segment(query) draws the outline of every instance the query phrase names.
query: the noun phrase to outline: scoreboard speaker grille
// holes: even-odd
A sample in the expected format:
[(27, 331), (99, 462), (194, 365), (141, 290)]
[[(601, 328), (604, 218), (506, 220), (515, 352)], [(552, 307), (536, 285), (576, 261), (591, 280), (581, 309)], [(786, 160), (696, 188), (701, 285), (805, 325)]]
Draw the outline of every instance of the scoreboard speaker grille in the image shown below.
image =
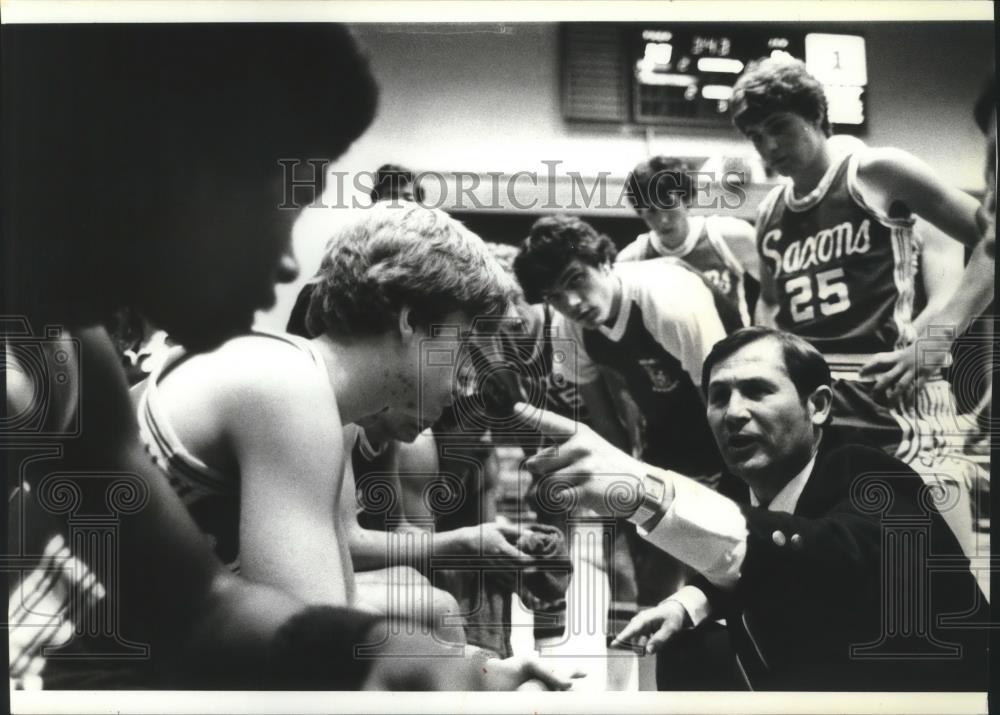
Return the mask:
[(617, 122), (629, 122), (628, 82), (624, 81), (627, 59), (620, 29), (616, 26), (589, 24), (563, 24), (562, 29), (562, 111), (564, 118), (574, 120)]

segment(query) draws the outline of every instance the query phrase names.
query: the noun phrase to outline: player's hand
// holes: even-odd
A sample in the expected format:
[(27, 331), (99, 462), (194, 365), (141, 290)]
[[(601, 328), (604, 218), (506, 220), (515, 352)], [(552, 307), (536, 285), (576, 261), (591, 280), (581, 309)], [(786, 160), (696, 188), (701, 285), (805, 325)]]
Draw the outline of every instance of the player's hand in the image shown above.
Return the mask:
[(894, 351), (875, 354), (863, 365), (859, 372), (862, 379), (874, 379), (874, 394), (888, 405), (904, 405), (915, 391), (920, 389), (929, 377), (944, 365), (945, 357), (937, 355), (936, 351), (924, 351), (923, 359), (918, 360), (918, 345), (910, 345)]
[(523, 690), (551, 690), (560, 691), (570, 689), (573, 680), (583, 676), (582, 671), (563, 672), (543, 663), (535, 656), (515, 656), (505, 659), (490, 659), (482, 666), (483, 674), (483, 689), (500, 691)]
[(547, 502), (567, 509), (576, 504), (588, 507), (601, 514), (628, 517), (638, 508), (642, 487), (641, 479), (648, 469), (642, 463), (612, 445), (586, 426), (550, 412), (519, 403), (516, 410), (543, 435), (553, 441), (554, 445), (541, 450), (525, 462), (525, 466), (533, 473), (545, 477), (538, 485), (537, 499), (542, 506)]
[(927, 380), (949, 365), (951, 358), (951, 340), (944, 337), (931, 340), (923, 339), (894, 351), (874, 354), (862, 367), (859, 372), (862, 379), (875, 379), (874, 388), (876, 396), (882, 397), (887, 404), (905, 408), (913, 403), (913, 396), (922, 389)]
[(921, 376), (917, 368), (917, 351), (916, 346), (911, 345), (894, 351), (875, 354), (863, 365), (859, 372), (862, 379), (874, 379), (874, 394), (887, 404), (893, 405), (903, 402), (912, 389), (919, 386), (926, 380), (927, 374)]
[(633, 644), (644, 649), (647, 654), (657, 653), (669, 639), (691, 623), (686, 611), (679, 601), (667, 600), (654, 607), (639, 612), (615, 638), (612, 642), (612, 647)]
[(459, 549), (463, 554), (481, 556), (485, 561), (502, 563), (521, 562), (531, 563), (535, 561), (534, 557), (519, 550), (515, 545), (521, 533), (521, 529), (515, 526), (491, 522), (474, 526), (464, 527), (456, 530), (459, 543)]

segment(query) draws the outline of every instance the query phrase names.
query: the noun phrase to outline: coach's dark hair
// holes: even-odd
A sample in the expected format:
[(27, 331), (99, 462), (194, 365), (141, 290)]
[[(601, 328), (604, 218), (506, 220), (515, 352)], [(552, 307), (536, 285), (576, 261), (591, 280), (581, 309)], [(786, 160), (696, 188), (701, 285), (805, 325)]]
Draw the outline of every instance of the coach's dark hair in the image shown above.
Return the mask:
[(544, 292), (553, 286), (568, 264), (577, 259), (587, 265), (595, 267), (612, 262), (616, 255), (616, 249), (610, 238), (598, 232), (586, 222), (576, 217), (564, 215), (555, 215), (538, 219), (532, 227), (528, 236), (521, 244), (519, 253), (514, 260), (514, 272), (527, 300), (531, 303), (541, 302), (544, 298)]
[(748, 125), (759, 122), (778, 112), (792, 112), (811, 122), (818, 122), (825, 135), (830, 136), (832, 131), (828, 115), (828, 103), (822, 84), (807, 71), (805, 63), (797, 59), (768, 57), (752, 61), (734, 84), (731, 106), (734, 125), (744, 134)]
[(702, 382), (703, 393), (707, 395), (712, 371), (715, 366), (744, 347), (763, 339), (772, 339), (778, 343), (783, 357), (785, 368), (799, 395), (803, 401), (820, 386), (830, 386), (832, 382), (830, 368), (822, 354), (806, 340), (793, 334), (761, 326), (753, 326), (738, 330), (724, 338), (714, 345), (703, 363)]
[(639, 163), (629, 174), (626, 181), (626, 197), (635, 209), (651, 208), (656, 209), (666, 209), (673, 208), (679, 198), (686, 205), (693, 203), (695, 187), (688, 166), (680, 159), (658, 155)]
[(996, 110), (997, 99), (996, 94), (996, 86), (995, 75), (991, 75), (984, 85), (974, 107), (974, 117), (979, 128), (985, 134), (988, 132), (990, 119), (992, 115)]
[(423, 203), (424, 193), (422, 187), (415, 182), (414, 175), (409, 169), (395, 164), (384, 164), (376, 170), (374, 185), (369, 195), (373, 202), (403, 198), (402, 193), (404, 188), (408, 185), (412, 187), (412, 200), (418, 203)]

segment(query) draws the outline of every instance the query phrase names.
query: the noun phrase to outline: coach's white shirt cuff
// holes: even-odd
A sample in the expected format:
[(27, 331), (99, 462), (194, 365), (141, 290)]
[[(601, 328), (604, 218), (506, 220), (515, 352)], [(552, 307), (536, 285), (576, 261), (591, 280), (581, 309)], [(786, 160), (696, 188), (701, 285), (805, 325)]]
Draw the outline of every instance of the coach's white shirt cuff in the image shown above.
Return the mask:
[(648, 531), (639, 526), (638, 533), (649, 542), (695, 569), (719, 588), (731, 588), (738, 581), (746, 550), (747, 527), (745, 518), (736, 503), (711, 489), (677, 473), (671, 473), (674, 496), (662, 519)]
[(706, 619), (710, 615), (710, 611), (708, 599), (704, 592), (696, 586), (688, 585), (681, 588), (676, 592), (664, 600), (678, 602), (685, 610), (693, 626), (697, 626)]

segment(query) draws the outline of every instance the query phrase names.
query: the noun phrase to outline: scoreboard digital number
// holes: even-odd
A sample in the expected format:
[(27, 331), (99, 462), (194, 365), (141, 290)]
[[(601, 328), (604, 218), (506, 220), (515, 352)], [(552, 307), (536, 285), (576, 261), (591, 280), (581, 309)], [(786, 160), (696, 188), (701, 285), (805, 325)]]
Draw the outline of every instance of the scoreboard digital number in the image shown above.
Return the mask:
[(638, 28), (633, 43), (633, 117), (639, 123), (681, 124), (713, 126), (727, 123), (733, 84), (749, 62), (760, 57), (786, 55), (805, 60), (809, 71), (825, 86), (831, 122), (840, 127), (862, 128), (865, 124), (864, 94), (867, 83), (865, 40), (860, 35), (768, 30), (746, 25), (720, 26), (679, 25)]
[(809, 72), (823, 84), (828, 101), (830, 122), (836, 125), (862, 126), (865, 121), (863, 95), (867, 82), (867, 71), (865, 57), (865, 39), (859, 36), (821, 33), (810, 33), (805, 36), (805, 61)]

